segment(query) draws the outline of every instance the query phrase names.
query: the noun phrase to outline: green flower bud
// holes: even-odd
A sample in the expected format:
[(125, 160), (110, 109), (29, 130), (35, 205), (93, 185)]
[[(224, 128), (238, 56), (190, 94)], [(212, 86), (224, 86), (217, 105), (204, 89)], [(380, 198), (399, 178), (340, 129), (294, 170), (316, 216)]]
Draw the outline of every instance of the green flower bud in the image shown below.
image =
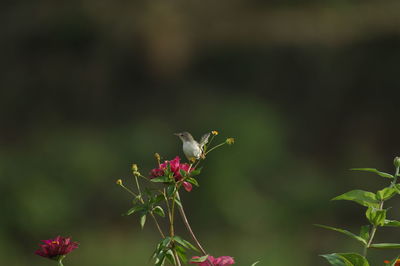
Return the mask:
[(395, 157), (394, 160), (394, 166), (396, 167), (400, 167), (400, 157)]

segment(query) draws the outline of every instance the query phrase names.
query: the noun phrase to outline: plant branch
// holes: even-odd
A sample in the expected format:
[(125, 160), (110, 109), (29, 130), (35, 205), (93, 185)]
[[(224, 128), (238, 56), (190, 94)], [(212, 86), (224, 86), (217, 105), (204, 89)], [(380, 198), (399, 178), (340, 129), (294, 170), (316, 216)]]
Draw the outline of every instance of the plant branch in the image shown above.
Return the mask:
[[(180, 199), (181, 205), (180, 207), (179, 205), (179, 210), (183, 221), (186, 227), (194, 242), (195, 242), (197, 246), (200, 250), (203, 255), (207, 255), (207, 253), (202, 246), (195, 235), (189, 223), (184, 210), (183, 207), (182, 202), (181, 200), (178, 192), (176, 192), (176, 194), (179, 201)], [(207, 259), (209, 264), (213, 266), (215, 265), (208, 259)]]

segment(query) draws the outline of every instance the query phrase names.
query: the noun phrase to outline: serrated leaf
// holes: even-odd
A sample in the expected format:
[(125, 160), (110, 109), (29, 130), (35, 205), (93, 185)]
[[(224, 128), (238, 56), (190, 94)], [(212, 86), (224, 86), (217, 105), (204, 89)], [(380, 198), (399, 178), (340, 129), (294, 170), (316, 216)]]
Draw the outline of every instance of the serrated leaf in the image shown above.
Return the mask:
[(143, 210), (146, 208), (142, 205), (138, 205), (140, 206), (135, 206), (130, 209), (125, 213), (122, 215), (127, 216), (128, 216), (135, 213), (136, 212), (138, 212)]
[(366, 212), (366, 216), (369, 221), (370, 221), (372, 225), (379, 226), (384, 226), (386, 217), (386, 210), (384, 209), (382, 210), (371, 207), (369, 207)]
[(362, 225), (359, 236), (365, 240), (366, 241), (368, 241), (370, 236), (369, 231), (370, 233), (370, 226), (368, 225), (364, 225), (363, 227)]
[(146, 215), (144, 212), (140, 217), (140, 224), (142, 229), (143, 229), (146, 222)]
[(165, 217), (165, 215), (164, 211), (161, 206), (156, 206), (153, 208), (153, 212), (162, 217)]
[(400, 227), (400, 221), (394, 220), (385, 220), (384, 222), (384, 226), (391, 227)]
[(205, 255), (197, 258), (192, 258), (190, 262), (192, 263), (193, 262), (202, 262), (206, 261), (209, 255)]
[(154, 183), (161, 182), (165, 182), (167, 183), (171, 181), (171, 179), (167, 176), (160, 176), (162, 177), (159, 177), (155, 178), (149, 180), (152, 182), (156, 182)]
[(376, 194), (377, 200), (383, 200), (383, 201), (387, 200), (391, 198), (398, 193), (398, 189), (395, 187), (387, 187), (383, 189), (378, 191), (377, 192)]
[(380, 171), (374, 168), (353, 168), (349, 170), (362, 171), (371, 172), (377, 174), (382, 177), (389, 178), (394, 178), (393, 175), (386, 173)]
[(375, 244), (371, 244), (370, 246), (371, 248), (386, 249), (398, 249), (400, 248), (400, 244), (392, 243), (377, 243)]
[(379, 202), (376, 198), (375, 194), (371, 192), (360, 190), (353, 190), (348, 192), (347, 192), (332, 199), (333, 200), (347, 200), (357, 202), (357, 203), (367, 207), (378, 207), (379, 203)]
[(337, 228), (332, 227), (318, 224), (315, 224), (315, 226), (316, 226), (327, 229), (339, 232), (346, 235), (351, 237), (352, 238), (357, 240), (365, 245), (367, 245), (366, 239), (365, 241), (362, 237), (356, 235), (349, 231), (343, 229)]

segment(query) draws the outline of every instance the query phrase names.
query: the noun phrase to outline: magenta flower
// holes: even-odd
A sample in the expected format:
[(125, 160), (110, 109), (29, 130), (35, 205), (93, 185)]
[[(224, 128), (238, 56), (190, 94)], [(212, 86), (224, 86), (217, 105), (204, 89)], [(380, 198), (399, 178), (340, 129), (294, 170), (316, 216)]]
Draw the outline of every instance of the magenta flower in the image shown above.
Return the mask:
[[(172, 160), (168, 161), (163, 162), (165, 163), (160, 164), (159, 168), (152, 169), (150, 173), (150, 178), (153, 178), (162, 176), (165, 174), (164, 172), (167, 168), (168, 165), (170, 165), (170, 168), (174, 175), (175, 180), (178, 181), (182, 179), (182, 175), (180, 174), (180, 170), (183, 170), (187, 172), (189, 171), (190, 165), (186, 163), (180, 163), (180, 158), (181, 157), (177, 156)], [(184, 189), (189, 192), (192, 190), (192, 184), (188, 182), (184, 181), (183, 180), (182, 186), (183, 184)], [(194, 170), (195, 169), (191, 167), (190, 172)]]
[(71, 238), (66, 238), (59, 236), (55, 237), (57, 238), (47, 240), (43, 240), (41, 241), (45, 244), (38, 244), (41, 248), (35, 251), (35, 255), (36, 254), (40, 256), (59, 261), (60, 265), (62, 266), (61, 261), (65, 256), (65, 255), (69, 253), (78, 247), (79, 243), (71, 241)]
[[(223, 256), (216, 258), (215, 258), (212, 256), (208, 256), (206, 260), (202, 262), (196, 262), (190, 261), (191, 264), (197, 264), (200, 266), (207, 266), (211, 265), (209, 263), (210, 260), (214, 265), (215, 266), (226, 266), (234, 264), (235, 262), (233, 258), (229, 256)], [(195, 256), (191, 258), (194, 259), (200, 258), (197, 256)]]

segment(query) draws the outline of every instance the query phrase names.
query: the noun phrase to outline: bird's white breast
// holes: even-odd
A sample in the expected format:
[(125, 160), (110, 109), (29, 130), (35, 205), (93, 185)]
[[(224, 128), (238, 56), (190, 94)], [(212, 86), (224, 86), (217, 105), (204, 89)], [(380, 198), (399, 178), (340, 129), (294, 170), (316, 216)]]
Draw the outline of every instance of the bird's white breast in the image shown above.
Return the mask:
[(190, 158), (195, 157), (193, 158), (199, 159), (202, 152), (197, 143), (189, 142), (185, 142), (183, 145), (183, 151), (186, 157)]

